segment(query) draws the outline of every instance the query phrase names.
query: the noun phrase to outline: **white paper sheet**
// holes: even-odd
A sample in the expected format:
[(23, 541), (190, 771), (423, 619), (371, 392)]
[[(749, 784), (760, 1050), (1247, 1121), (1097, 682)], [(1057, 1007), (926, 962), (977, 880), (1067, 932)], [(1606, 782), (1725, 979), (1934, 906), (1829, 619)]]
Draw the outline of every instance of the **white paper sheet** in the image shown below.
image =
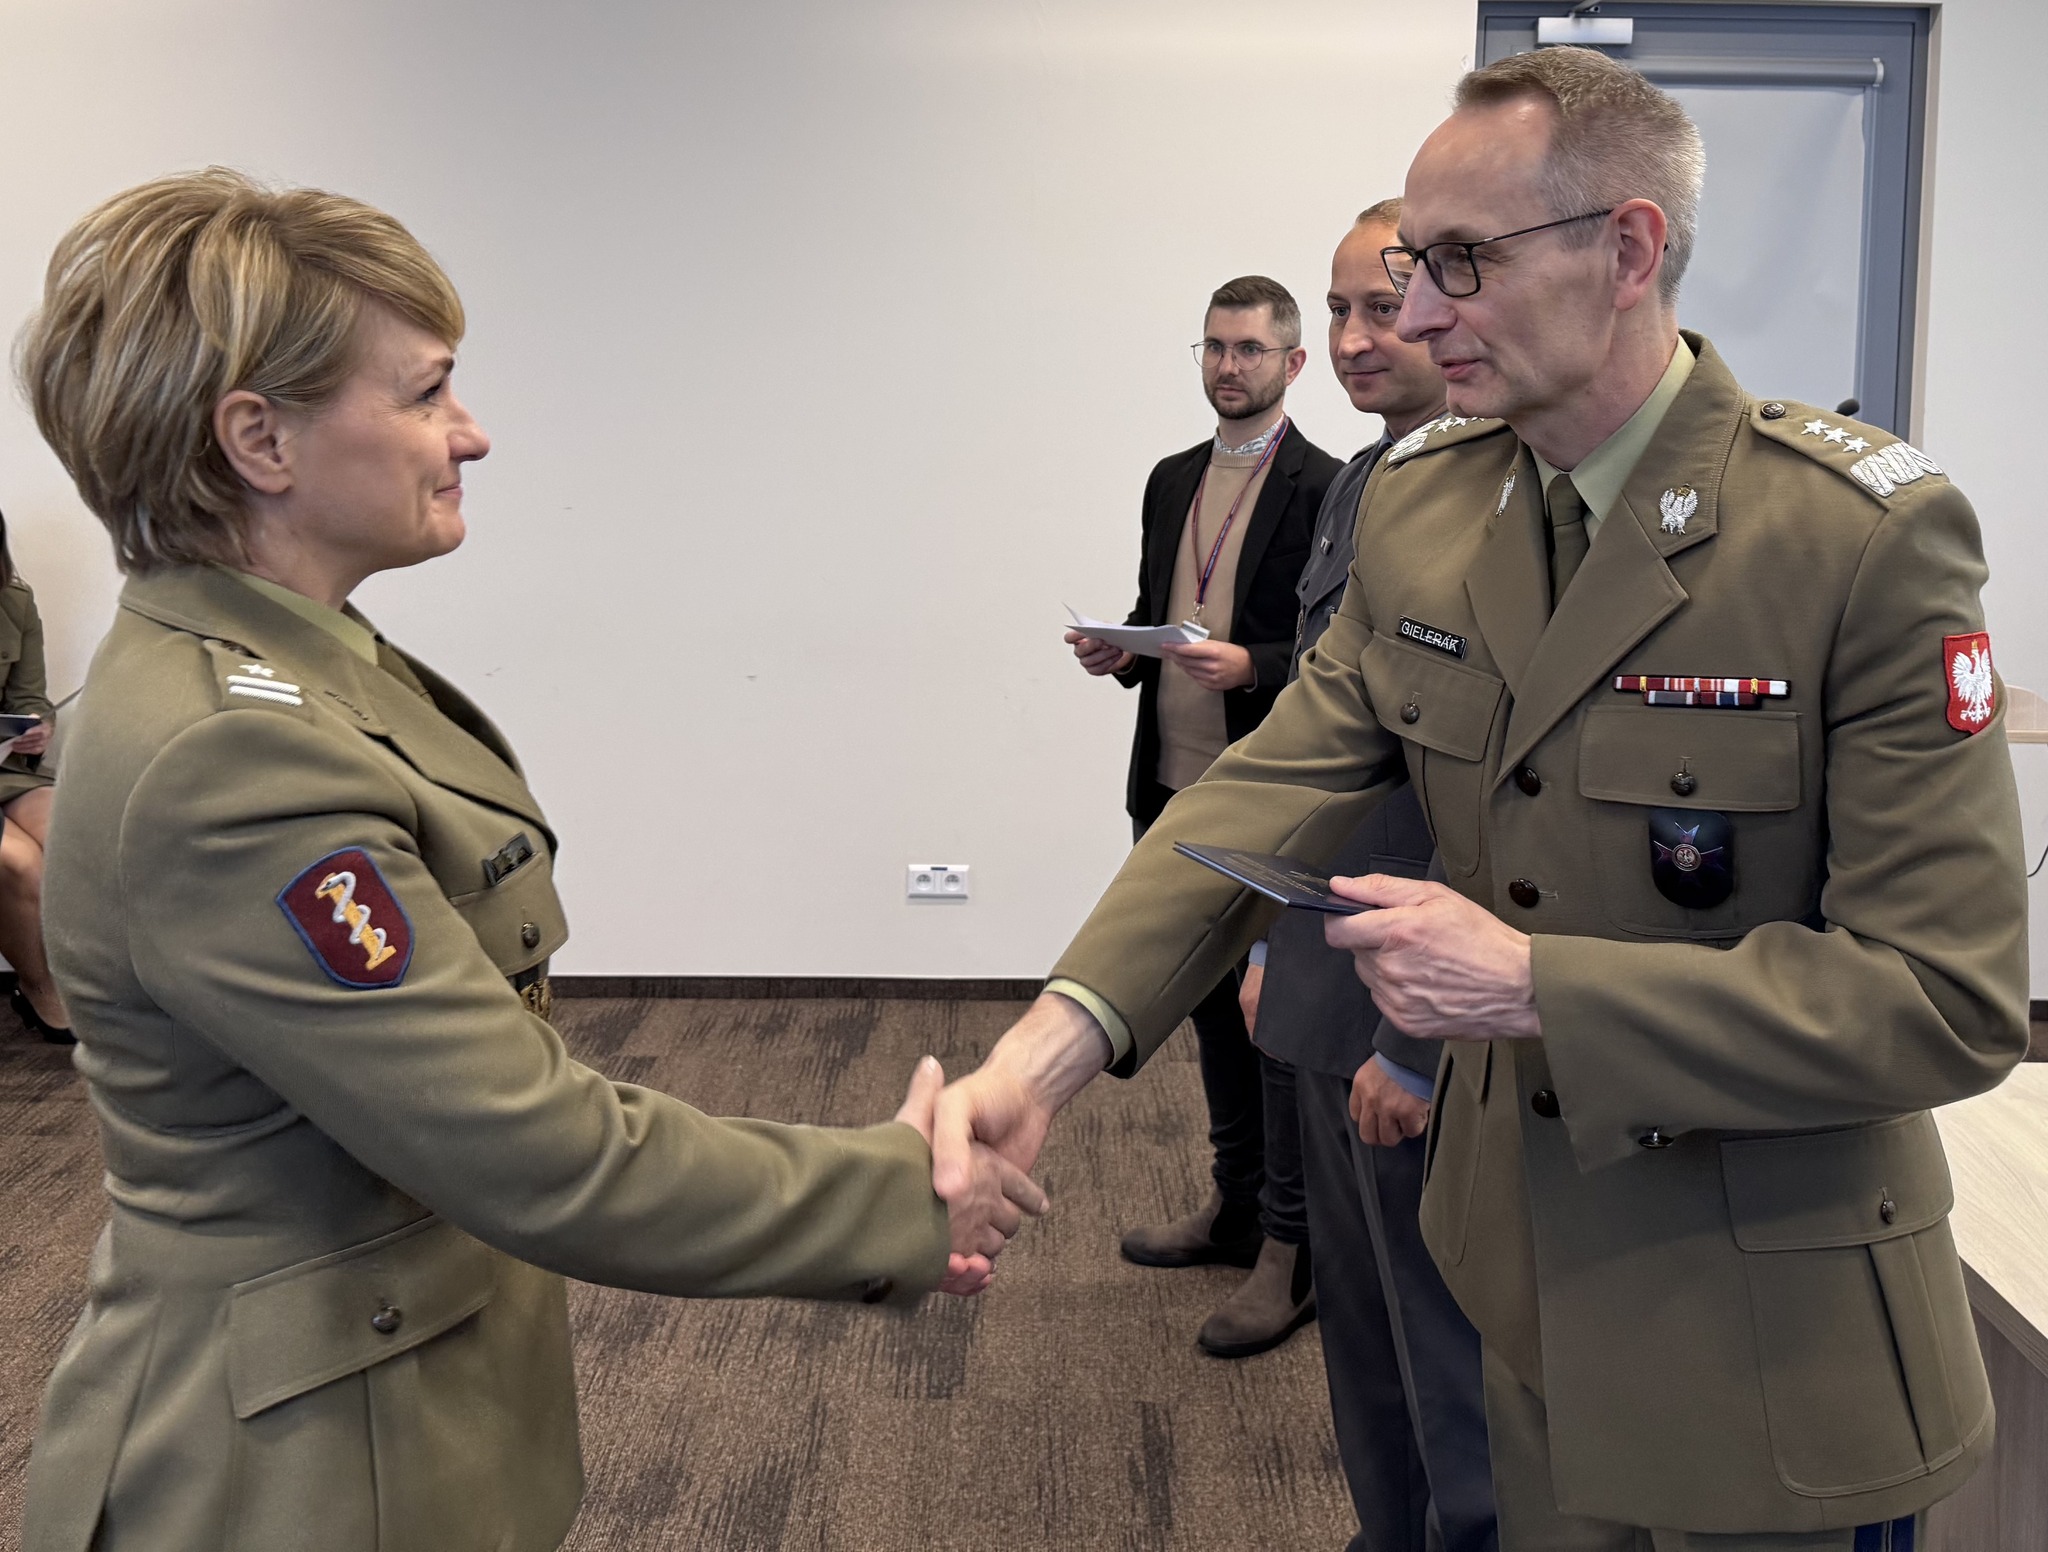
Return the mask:
[(1204, 627), (1189, 622), (1155, 627), (1133, 627), (1082, 617), (1068, 605), (1073, 628), (1088, 636), (1141, 656), (1159, 658), (1161, 644), (1190, 644), (1208, 639), (1209, 633)]

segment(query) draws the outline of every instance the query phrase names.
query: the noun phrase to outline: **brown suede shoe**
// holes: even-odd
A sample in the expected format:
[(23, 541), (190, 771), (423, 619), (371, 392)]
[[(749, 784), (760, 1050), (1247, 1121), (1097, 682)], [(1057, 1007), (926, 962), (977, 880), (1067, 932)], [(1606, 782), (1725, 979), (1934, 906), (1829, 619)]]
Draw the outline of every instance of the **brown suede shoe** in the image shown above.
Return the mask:
[(1308, 1256), (1308, 1249), (1269, 1239), (1264, 1242), (1250, 1276), (1212, 1314), (1198, 1333), (1198, 1346), (1219, 1358), (1242, 1358), (1265, 1352), (1280, 1345), (1296, 1330), (1317, 1318), (1313, 1286), (1300, 1264)]
[[(1164, 1225), (1134, 1229), (1123, 1237), (1120, 1248), (1124, 1258), (1138, 1265), (1171, 1268), (1221, 1264), (1250, 1268), (1257, 1262), (1263, 1237), (1254, 1208), (1244, 1210), (1241, 1223), (1229, 1221), (1241, 1215), (1225, 1214), (1220, 1192), (1212, 1190), (1208, 1201), (1193, 1213)], [(1214, 1232), (1220, 1227), (1224, 1233), (1219, 1239)], [(1219, 1215), (1226, 1219), (1219, 1225)]]

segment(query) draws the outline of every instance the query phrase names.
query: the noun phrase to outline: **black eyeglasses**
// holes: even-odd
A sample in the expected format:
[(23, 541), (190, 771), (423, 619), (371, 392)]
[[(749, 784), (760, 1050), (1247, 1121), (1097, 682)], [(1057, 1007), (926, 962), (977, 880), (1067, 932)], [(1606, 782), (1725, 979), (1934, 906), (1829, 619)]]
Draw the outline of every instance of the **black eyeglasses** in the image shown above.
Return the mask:
[(1447, 298), (1464, 298), (1478, 293), (1481, 283), (1475, 257), (1476, 249), (1519, 237), (1610, 215), (1615, 207), (1564, 218), (1474, 242), (1438, 242), (1419, 250), (1397, 245), (1381, 249), (1383, 264), (1396, 293), (1404, 297), (1418, 264), (1426, 266), (1436, 287)]

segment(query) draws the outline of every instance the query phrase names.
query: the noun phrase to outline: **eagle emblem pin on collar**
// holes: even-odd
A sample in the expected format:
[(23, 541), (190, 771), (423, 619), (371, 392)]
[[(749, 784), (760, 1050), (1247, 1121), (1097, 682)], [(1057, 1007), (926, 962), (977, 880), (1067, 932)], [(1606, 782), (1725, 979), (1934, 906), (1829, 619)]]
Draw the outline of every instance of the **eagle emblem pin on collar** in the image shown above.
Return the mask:
[(1514, 491), (1517, 480), (1517, 472), (1512, 470), (1508, 474), (1501, 489), (1494, 516), (1499, 517), (1504, 513)]
[(1661, 527), (1666, 534), (1679, 534), (1684, 532), (1688, 522), (1697, 510), (1699, 499), (1697, 492), (1688, 484), (1665, 490), (1660, 499)]

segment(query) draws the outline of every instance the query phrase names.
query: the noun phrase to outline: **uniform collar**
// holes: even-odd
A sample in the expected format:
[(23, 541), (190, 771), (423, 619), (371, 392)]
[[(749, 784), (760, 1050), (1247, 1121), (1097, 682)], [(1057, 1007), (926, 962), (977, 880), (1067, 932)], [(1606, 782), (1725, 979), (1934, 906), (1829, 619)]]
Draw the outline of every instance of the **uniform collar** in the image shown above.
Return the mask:
[[(365, 733), (388, 740), (425, 776), (546, 826), (546, 821), (500, 734), (468, 700), (429, 669), (383, 645), (430, 687), (426, 698), (377, 663), (366, 662), (334, 627), (250, 585), (238, 574), (213, 566), (178, 566), (130, 577), (121, 594), (121, 608), (204, 639), (223, 642), (288, 671), (311, 701), (317, 698)], [(341, 619), (374, 638), (373, 627), (352, 609)]]
[[(1698, 358), (1681, 336), (1662, 377), (1633, 415), (1568, 473), (1588, 511), (1589, 536), (1609, 514), (1622, 489), (1691, 375)], [(1530, 448), (1542, 489), (1547, 492), (1560, 471)]]
[(333, 635), (366, 663), (377, 664), (377, 635), (359, 616), (332, 609), (288, 588), (246, 572), (230, 570), (225, 573), (267, 598)]

